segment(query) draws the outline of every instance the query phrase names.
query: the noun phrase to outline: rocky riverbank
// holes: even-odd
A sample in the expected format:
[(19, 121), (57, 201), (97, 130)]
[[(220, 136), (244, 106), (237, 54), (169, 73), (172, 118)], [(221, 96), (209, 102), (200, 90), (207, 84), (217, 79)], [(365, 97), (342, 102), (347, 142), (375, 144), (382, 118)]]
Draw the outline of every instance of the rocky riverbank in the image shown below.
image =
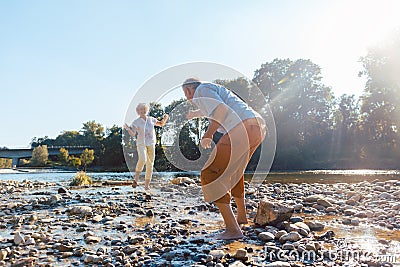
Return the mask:
[[(213, 240), (212, 233), (224, 227), (215, 205), (202, 202), (201, 189), (196, 181), (189, 179), (179, 179), (174, 181), (155, 184), (151, 193), (138, 189), (134, 191), (130, 186), (117, 183), (98, 183), (91, 187), (68, 187), (64, 184), (24, 181), (0, 181), (0, 266), (222, 266), (390, 266), (391, 259), (382, 257), (398, 254), (400, 219), (400, 182), (396, 180), (364, 182), (357, 183), (309, 184), (267, 184), (247, 190), (247, 205), (249, 216), (255, 219), (260, 200), (279, 203), (295, 212), (284, 221), (278, 221), (268, 226), (251, 224), (243, 227), (245, 238), (232, 242)], [(364, 236), (363, 229), (381, 234)]]

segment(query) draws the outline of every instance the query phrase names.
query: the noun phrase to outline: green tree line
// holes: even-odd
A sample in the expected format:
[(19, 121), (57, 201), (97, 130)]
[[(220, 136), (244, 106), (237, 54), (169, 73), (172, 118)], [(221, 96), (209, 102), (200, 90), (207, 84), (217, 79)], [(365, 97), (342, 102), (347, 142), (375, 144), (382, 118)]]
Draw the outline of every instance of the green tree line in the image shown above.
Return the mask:
[[(123, 167), (125, 164), (122, 148), (122, 128), (114, 125), (110, 128), (105, 129), (101, 124), (93, 120), (83, 123), (83, 126), (80, 131), (64, 131), (55, 138), (53, 140), (47, 136), (43, 137), (35, 137), (32, 139), (31, 146), (33, 148), (46, 145), (48, 147), (56, 146), (57, 147), (61, 147), (60, 154), (52, 159), (53, 161), (57, 161), (65, 165), (69, 165), (75, 167), (83, 166), (85, 170), (90, 163), (93, 166), (119, 167)], [(91, 148), (84, 151), (79, 158), (68, 154), (68, 147), (73, 147), (76, 146), (86, 146)]]
[[(276, 59), (261, 65), (251, 81), (241, 77), (234, 80), (219, 80), (213, 81), (225, 86), (247, 101), (257, 101), (260, 96), (253, 96), (255, 85), (261, 90), (272, 111), (276, 125), (277, 143), (275, 158), (272, 166), (272, 170), (333, 169), (362, 168), (400, 168), (400, 75), (400, 35), (398, 32), (391, 40), (379, 46), (370, 48), (365, 56), (360, 59), (363, 65), (359, 75), (368, 78), (363, 93), (359, 98), (349, 93), (336, 97), (331, 88), (322, 82), (321, 68), (310, 60), (302, 59)], [(44, 138), (33, 138), (32, 147), (41, 144), (61, 146), (88, 145), (94, 149), (94, 166), (125, 166), (122, 144), (134, 151), (134, 141), (120, 126), (113, 126), (105, 131), (103, 126), (93, 121), (83, 123), (81, 131), (65, 131), (54, 139)], [(179, 148), (188, 159), (195, 159), (199, 157), (198, 142), (207, 126), (207, 120), (195, 119), (186, 123), (179, 134)], [(156, 128), (157, 139), (155, 168), (160, 171), (178, 170), (167, 160), (162, 142), (163, 129)], [(180, 104), (185, 105), (185, 101), (181, 98), (164, 107), (157, 103), (151, 103), (151, 116), (161, 117), (164, 112), (169, 113)], [(248, 169), (253, 169), (258, 160), (252, 160)], [(183, 112), (175, 116), (186, 116)], [(257, 151), (253, 157), (257, 158)]]

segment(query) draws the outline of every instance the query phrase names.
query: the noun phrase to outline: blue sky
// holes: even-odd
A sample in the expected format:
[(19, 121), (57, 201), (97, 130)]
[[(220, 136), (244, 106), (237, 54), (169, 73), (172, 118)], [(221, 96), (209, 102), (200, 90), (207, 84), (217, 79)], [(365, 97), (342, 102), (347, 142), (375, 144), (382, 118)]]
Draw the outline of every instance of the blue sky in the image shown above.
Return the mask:
[(254, 72), (263, 63), (271, 61), (275, 58), (308, 59), (321, 66), (325, 84), (332, 87), (337, 96), (343, 93), (361, 94), (365, 81), (356, 75), (362, 66), (356, 61), (365, 53), (367, 46), (382, 39), (392, 29), (399, 25), (395, 11), (399, 4), (395, 1), (246, 1), (75, 1), (71, 0), (47, 1), (12, 1), (0, 0), (0, 103), (1, 118), (0, 146), (15, 147), (27, 147), (33, 137), (49, 136), (54, 139), (62, 130), (79, 130), (86, 121), (95, 120), (107, 127), (122, 124), (126, 110), (135, 92), (147, 79), (166, 68), (182, 63), (196, 61), (210, 61), (230, 66), (252, 78)]

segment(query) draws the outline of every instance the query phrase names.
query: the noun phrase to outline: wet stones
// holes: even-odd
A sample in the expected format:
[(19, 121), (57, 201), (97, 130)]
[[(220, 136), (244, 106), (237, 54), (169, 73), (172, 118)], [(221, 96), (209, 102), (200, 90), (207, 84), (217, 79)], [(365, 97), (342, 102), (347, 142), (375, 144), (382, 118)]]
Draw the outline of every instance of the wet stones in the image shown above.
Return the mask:
[(91, 215), (92, 211), (92, 208), (89, 206), (81, 205), (80, 205), (72, 207), (70, 210), (67, 211), (72, 215)]
[(271, 241), (275, 239), (275, 235), (273, 233), (269, 232), (261, 232), (258, 236), (258, 238), (262, 241), (266, 242)]
[(294, 242), (295, 242), (301, 239), (302, 238), (300, 234), (298, 232), (292, 231), (294, 232), (287, 233), (283, 235), (279, 238), (279, 242), (284, 243), (289, 242), (287, 241)]

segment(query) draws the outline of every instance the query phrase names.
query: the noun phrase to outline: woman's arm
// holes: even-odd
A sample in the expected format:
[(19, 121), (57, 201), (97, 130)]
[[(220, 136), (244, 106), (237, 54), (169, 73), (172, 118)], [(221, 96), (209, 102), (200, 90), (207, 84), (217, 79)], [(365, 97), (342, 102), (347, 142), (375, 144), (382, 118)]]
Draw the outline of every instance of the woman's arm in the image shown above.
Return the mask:
[(189, 110), (188, 114), (187, 114), (186, 118), (190, 120), (190, 119), (204, 117), (204, 116), (200, 110), (201, 109), (196, 109), (198, 110)]
[(135, 126), (129, 127), (125, 122), (124, 127), (124, 129), (127, 130), (130, 135), (130, 136), (135, 137), (135, 135), (137, 131), (136, 127)]
[(164, 118), (161, 120), (156, 122), (155, 125), (161, 127), (163, 127), (166, 123), (167, 119), (168, 121), (169, 116), (166, 114), (164, 114)]

